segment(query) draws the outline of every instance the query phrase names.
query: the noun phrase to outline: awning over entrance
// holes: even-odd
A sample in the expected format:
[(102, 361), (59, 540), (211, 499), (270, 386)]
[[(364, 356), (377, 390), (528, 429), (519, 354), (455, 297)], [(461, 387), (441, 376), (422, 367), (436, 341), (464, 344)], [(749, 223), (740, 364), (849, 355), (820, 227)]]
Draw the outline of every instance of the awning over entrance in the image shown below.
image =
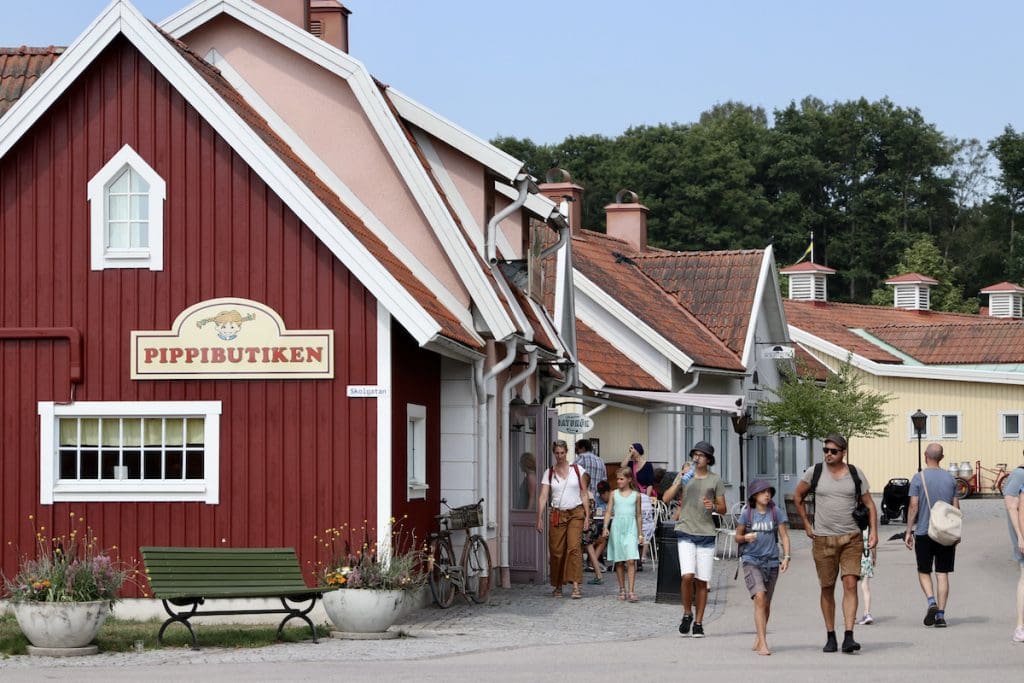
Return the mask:
[(615, 396), (653, 401), (675, 405), (705, 408), (741, 415), (744, 410), (744, 399), (743, 395), (687, 393), (648, 391), (603, 388), (600, 392)]

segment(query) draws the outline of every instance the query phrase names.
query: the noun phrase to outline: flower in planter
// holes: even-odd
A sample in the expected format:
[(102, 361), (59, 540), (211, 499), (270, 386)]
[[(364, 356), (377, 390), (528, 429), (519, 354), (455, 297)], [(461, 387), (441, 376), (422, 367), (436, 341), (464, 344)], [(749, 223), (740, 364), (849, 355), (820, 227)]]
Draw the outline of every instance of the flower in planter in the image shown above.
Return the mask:
[[(111, 557), (109, 553), (116, 550), (116, 545), (108, 551), (100, 547), (90, 527), (86, 526), (83, 518), (72, 512), (70, 516), (72, 530), (66, 534), (49, 537), (45, 534), (45, 525), (34, 529), (36, 542), (35, 557), (22, 556), (17, 572), (13, 577), (3, 576), (4, 591), (12, 602), (87, 602), (103, 600), (115, 602), (124, 582), (136, 579), (137, 571), (133, 565)], [(85, 527), (84, 533), (80, 533), (76, 525)], [(34, 515), (29, 520), (35, 525)]]
[(392, 517), (389, 530), (390, 546), (378, 549), (376, 543), (369, 540), (377, 535), (364, 524), (360, 529), (353, 529), (346, 524), (326, 530), (313, 538), (328, 559), (318, 563), (317, 579), (321, 585), (349, 589), (401, 590), (406, 591), (416, 590), (426, 585), (428, 557), (424, 548), (416, 542), (415, 535), (402, 530)]

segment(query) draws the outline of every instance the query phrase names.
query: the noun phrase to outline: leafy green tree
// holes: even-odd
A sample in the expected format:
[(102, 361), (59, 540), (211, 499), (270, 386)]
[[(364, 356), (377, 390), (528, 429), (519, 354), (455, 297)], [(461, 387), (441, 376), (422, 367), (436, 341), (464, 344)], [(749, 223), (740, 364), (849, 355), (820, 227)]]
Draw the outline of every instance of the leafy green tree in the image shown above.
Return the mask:
[[(1007, 210), (1008, 232), (1008, 265), (1015, 271), (1016, 217), (1024, 207), (1024, 134), (1016, 132), (1012, 125), (1007, 125), (1002, 134), (989, 142), (989, 149), (998, 161), (1000, 168), (996, 180), (1000, 193), (995, 199), (1003, 203)], [(1013, 274), (1019, 276), (1019, 271)]]
[[(888, 277), (893, 277), (909, 273), (917, 273), (938, 280), (939, 284), (933, 287), (930, 298), (932, 310), (969, 313), (978, 313), (979, 303), (976, 298), (965, 298), (963, 286), (955, 283), (955, 272), (929, 236), (921, 236), (903, 252), (902, 258)], [(872, 292), (872, 304), (891, 307), (893, 294), (892, 287), (883, 285)]]
[(765, 388), (770, 397), (757, 402), (757, 423), (766, 427), (773, 433), (800, 436), (806, 439), (809, 457), (815, 440), (819, 440), (831, 433), (839, 433), (849, 440), (855, 437), (878, 437), (887, 435), (890, 417), (884, 410), (892, 395), (877, 393), (863, 387), (863, 378), (847, 358), (834, 373), (830, 373), (824, 383), (817, 382), (804, 364), (798, 362), (795, 367), (787, 363), (779, 363), (782, 381), (777, 389)]

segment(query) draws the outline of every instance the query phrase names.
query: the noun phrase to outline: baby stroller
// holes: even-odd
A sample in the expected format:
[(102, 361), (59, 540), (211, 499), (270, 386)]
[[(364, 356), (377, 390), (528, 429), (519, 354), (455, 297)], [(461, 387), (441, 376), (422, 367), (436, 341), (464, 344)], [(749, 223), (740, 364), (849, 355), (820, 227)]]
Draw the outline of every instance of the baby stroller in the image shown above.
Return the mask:
[(881, 507), (880, 524), (887, 525), (890, 519), (898, 519), (905, 524), (907, 517), (909, 503), (909, 493), (910, 481), (906, 478), (893, 478), (884, 486)]

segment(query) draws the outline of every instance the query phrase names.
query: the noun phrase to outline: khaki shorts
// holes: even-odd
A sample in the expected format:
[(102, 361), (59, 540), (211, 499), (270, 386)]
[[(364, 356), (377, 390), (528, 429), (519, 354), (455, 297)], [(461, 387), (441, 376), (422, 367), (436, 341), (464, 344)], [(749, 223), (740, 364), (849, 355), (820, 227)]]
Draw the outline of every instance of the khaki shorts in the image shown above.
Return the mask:
[(818, 575), (820, 586), (824, 588), (834, 586), (839, 576), (847, 576), (852, 575), (861, 578), (861, 556), (863, 545), (862, 533), (858, 532), (837, 536), (816, 536), (813, 540), (812, 554)]

